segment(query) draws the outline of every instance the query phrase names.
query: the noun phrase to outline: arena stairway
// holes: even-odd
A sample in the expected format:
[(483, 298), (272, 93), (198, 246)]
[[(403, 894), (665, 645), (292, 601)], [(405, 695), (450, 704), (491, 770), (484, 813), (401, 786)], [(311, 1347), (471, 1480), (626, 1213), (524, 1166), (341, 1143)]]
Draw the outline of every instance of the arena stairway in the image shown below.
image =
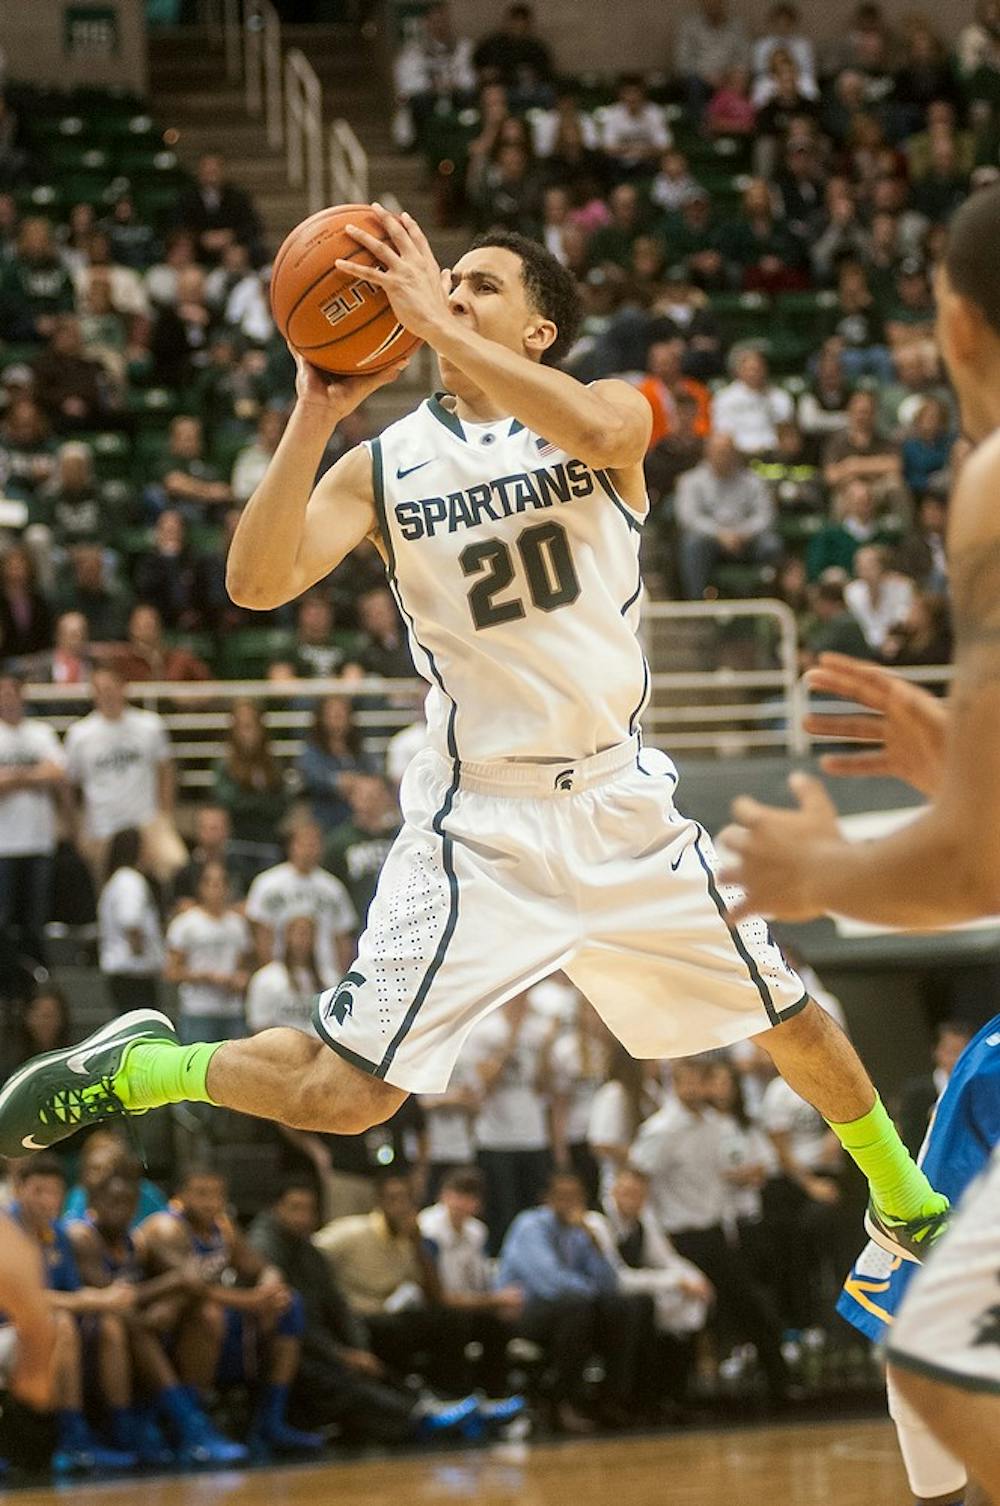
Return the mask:
[[(263, 122), (246, 114), (243, 81), (227, 79), (221, 42), (199, 26), (162, 28), (150, 33), (149, 67), (150, 108), (184, 166), (192, 170), (203, 152), (218, 151), (225, 157), (231, 177), (253, 194), (270, 244), (275, 247), (291, 227), (307, 214), (305, 191), (289, 186), (284, 149), (274, 152), (268, 145)], [(346, 118), (368, 154), (372, 197), (390, 193), (424, 225), (443, 264), (451, 264), (468, 239), (467, 231), (434, 229), (434, 202), (423, 158), (397, 153), (391, 140), (392, 88), (384, 80), (378, 36), (368, 27), (345, 22), (320, 26), (283, 26), (283, 46), (300, 48), (315, 69), (323, 88), (325, 126), (337, 118)], [(398, 386), (375, 394), (368, 404), (372, 422), (378, 429), (410, 409), (431, 380), (428, 361), (416, 362)]]

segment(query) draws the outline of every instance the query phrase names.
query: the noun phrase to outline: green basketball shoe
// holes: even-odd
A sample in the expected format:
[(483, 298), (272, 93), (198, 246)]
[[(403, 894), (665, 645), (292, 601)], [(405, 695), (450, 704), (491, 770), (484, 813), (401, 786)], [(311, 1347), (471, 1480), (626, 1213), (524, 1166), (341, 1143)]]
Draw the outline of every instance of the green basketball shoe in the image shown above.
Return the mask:
[(76, 1046), (38, 1056), (16, 1071), (0, 1089), (0, 1155), (13, 1158), (50, 1147), (81, 1128), (127, 1112), (112, 1084), (129, 1048), (140, 1041), (179, 1044), (172, 1022), (160, 1012), (146, 1008), (128, 1013), (104, 1025)]
[(911, 1263), (922, 1263), (930, 1254), (938, 1241), (947, 1233), (953, 1211), (950, 1207), (938, 1213), (919, 1217), (906, 1221), (894, 1219), (882, 1213), (870, 1199), (864, 1222), (866, 1231), (874, 1242), (887, 1252)]

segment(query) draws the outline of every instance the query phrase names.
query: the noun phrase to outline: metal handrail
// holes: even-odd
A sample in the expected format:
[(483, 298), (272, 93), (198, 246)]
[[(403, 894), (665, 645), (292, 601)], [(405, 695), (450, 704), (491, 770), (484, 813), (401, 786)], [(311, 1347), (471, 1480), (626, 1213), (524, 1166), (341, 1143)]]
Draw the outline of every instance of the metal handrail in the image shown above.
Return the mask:
[(330, 202), (334, 204), (369, 203), (369, 168), (368, 157), (352, 128), (345, 119), (340, 118), (333, 121), (329, 129), (328, 144), (330, 188)]
[(245, 0), (243, 37), (246, 108), (251, 116), (264, 115), (268, 143), (275, 151), (281, 147), (283, 138), (282, 101), (281, 26), (279, 15), (269, 0)]
[(227, 80), (239, 79), (242, 69), (242, 17), (240, 0), (221, 0), (221, 22)]
[(316, 213), (324, 203), (322, 127), (322, 89), (315, 71), (300, 49), (292, 49), (286, 54), (284, 66), (285, 100), (285, 134), (289, 180), (294, 187), (301, 187), (305, 183), (309, 213)]

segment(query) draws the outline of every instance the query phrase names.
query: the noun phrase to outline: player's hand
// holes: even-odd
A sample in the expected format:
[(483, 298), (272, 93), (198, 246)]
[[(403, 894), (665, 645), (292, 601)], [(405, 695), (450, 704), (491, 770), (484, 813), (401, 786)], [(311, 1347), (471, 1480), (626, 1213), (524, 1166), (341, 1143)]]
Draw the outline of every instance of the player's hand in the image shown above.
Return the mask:
[(355, 225), (347, 224), (346, 231), (379, 260), (376, 267), (339, 258), (335, 264), (339, 270), (349, 272), (374, 283), (384, 290), (399, 321), (409, 332), (432, 344), (434, 331), (445, 321), (452, 319), (442, 272), (420, 227), (410, 214), (395, 216), (376, 203), (371, 207), (381, 220), (385, 238), (380, 239)]
[(770, 808), (747, 796), (740, 796), (732, 805), (733, 822), (718, 837), (727, 857), (720, 876), (723, 884), (741, 886), (745, 896), (729, 910), (729, 919), (735, 923), (753, 914), (791, 921), (805, 921), (822, 914), (824, 908), (811, 891), (830, 850), (846, 846), (839, 834), (836, 809), (819, 780), (797, 772), (788, 781), (797, 803), (797, 809)]
[(296, 387), (297, 406), (320, 414), (329, 421), (331, 428), (356, 409), (375, 391), (398, 378), (409, 363), (409, 357), (379, 372), (357, 376), (339, 376), (320, 371), (290, 345), (289, 349), (296, 363)]
[(941, 700), (883, 667), (835, 653), (824, 653), (806, 678), (810, 688), (869, 708), (867, 712), (842, 714), (813, 711), (804, 720), (805, 731), (828, 740), (854, 740), (879, 746), (854, 753), (826, 754), (820, 761), (825, 773), (837, 776), (878, 775), (899, 778), (932, 799), (941, 785), (944, 766), (949, 712)]

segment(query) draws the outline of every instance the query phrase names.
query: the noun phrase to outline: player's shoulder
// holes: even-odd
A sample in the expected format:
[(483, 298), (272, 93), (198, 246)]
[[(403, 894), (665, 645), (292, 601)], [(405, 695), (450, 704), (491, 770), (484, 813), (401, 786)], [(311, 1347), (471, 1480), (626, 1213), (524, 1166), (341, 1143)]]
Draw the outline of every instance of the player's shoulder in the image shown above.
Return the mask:
[(1000, 428), (978, 445), (965, 461), (954, 493), (951, 511), (949, 535), (952, 549), (958, 551), (989, 539), (1000, 532), (1000, 511), (995, 500), (1000, 486)]

